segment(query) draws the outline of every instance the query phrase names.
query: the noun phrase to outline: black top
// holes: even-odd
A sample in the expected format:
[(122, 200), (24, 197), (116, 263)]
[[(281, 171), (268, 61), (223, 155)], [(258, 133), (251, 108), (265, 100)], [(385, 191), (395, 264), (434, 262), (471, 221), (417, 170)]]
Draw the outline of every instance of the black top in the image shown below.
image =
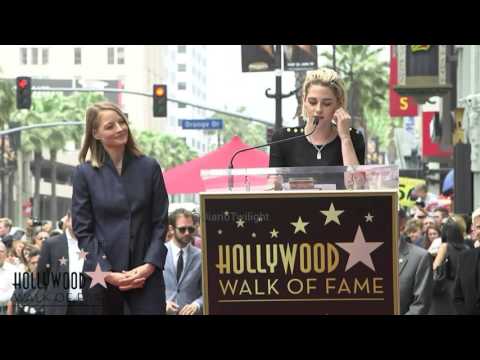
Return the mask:
[[(270, 158), (269, 167), (295, 167), (318, 166), (343, 166), (343, 160), (341, 148), (341, 141), (339, 135), (332, 141), (324, 146), (321, 152), (321, 159), (317, 159), (317, 151), (305, 137), (300, 138), (287, 142), (272, 145), (270, 151)], [(364, 165), (365, 159), (365, 144), (363, 136), (360, 131), (350, 128), (350, 134), (354, 149), (360, 165)], [(304, 127), (293, 127), (291, 128), (284, 128), (278, 131), (273, 134), (272, 141), (275, 141), (297, 136), (304, 134)]]

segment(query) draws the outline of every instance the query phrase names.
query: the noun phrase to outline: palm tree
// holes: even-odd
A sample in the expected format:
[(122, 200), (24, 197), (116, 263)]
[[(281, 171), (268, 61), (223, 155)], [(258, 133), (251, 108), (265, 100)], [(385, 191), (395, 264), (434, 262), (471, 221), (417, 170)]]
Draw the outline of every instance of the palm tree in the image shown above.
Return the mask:
[(197, 153), (190, 149), (183, 139), (166, 134), (161, 134), (151, 131), (140, 131), (142, 132), (133, 131), (140, 148), (145, 154), (158, 160), (163, 169), (166, 170), (180, 164), (184, 163), (197, 157)]

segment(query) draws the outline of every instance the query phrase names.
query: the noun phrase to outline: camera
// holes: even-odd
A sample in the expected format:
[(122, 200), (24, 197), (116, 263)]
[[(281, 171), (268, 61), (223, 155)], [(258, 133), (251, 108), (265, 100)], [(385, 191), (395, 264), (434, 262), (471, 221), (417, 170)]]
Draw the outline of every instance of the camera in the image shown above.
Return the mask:
[(37, 218), (32, 218), (32, 226), (42, 226), (47, 222), (43, 221), (42, 221)]

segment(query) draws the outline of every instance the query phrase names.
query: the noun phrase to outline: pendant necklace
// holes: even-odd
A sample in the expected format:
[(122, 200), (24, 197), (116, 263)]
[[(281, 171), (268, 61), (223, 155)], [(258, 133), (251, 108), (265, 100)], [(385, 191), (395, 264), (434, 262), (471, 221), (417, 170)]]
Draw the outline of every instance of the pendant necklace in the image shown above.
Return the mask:
[(325, 144), (320, 147), (319, 147), (316, 145), (312, 143), (312, 144), (317, 151), (317, 157), (316, 155), (317, 160), (320, 160), (322, 158), (321, 153), (321, 152), (326, 145), (327, 144)]

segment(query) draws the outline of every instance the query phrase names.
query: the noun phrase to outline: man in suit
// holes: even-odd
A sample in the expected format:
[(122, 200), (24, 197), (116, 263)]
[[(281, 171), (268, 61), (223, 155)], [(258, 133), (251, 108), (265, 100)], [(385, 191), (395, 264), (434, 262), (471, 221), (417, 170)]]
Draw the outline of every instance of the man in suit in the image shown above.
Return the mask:
[[(471, 314), (480, 315), (480, 247), (475, 246), (475, 248), (463, 252), (459, 258), (457, 272), (454, 287), (454, 304), (457, 314)], [(480, 238), (480, 208), (474, 211), (472, 215), (472, 235), (472, 240), (478, 242)]]
[(101, 291), (99, 287), (94, 288), (87, 294), (83, 291), (91, 281), (82, 273), (85, 259), (88, 254), (80, 252), (77, 240), (72, 229), (72, 220), (70, 211), (68, 211), (63, 220), (63, 228), (64, 232), (60, 235), (49, 238), (44, 241), (41, 251), (38, 267), (38, 271), (41, 277), (40, 279), (46, 288), (45, 303), (45, 315), (78, 315), (101, 314)]
[(175, 236), (166, 244), (168, 251), (164, 271), (166, 298), (166, 314), (190, 315), (201, 314), (203, 310), (201, 255), (201, 251), (192, 245), (193, 235), (195, 228), (192, 213), (184, 209), (178, 209), (170, 215), (170, 223)]
[[(433, 280), (432, 259), (429, 253), (424, 249), (410, 243), (405, 236), (399, 236), (399, 272), (400, 294), (400, 315), (421, 315), (428, 314), (432, 300), (433, 288)], [(399, 224), (400, 234), (403, 230), (407, 221), (405, 211), (402, 208), (399, 212)]]

